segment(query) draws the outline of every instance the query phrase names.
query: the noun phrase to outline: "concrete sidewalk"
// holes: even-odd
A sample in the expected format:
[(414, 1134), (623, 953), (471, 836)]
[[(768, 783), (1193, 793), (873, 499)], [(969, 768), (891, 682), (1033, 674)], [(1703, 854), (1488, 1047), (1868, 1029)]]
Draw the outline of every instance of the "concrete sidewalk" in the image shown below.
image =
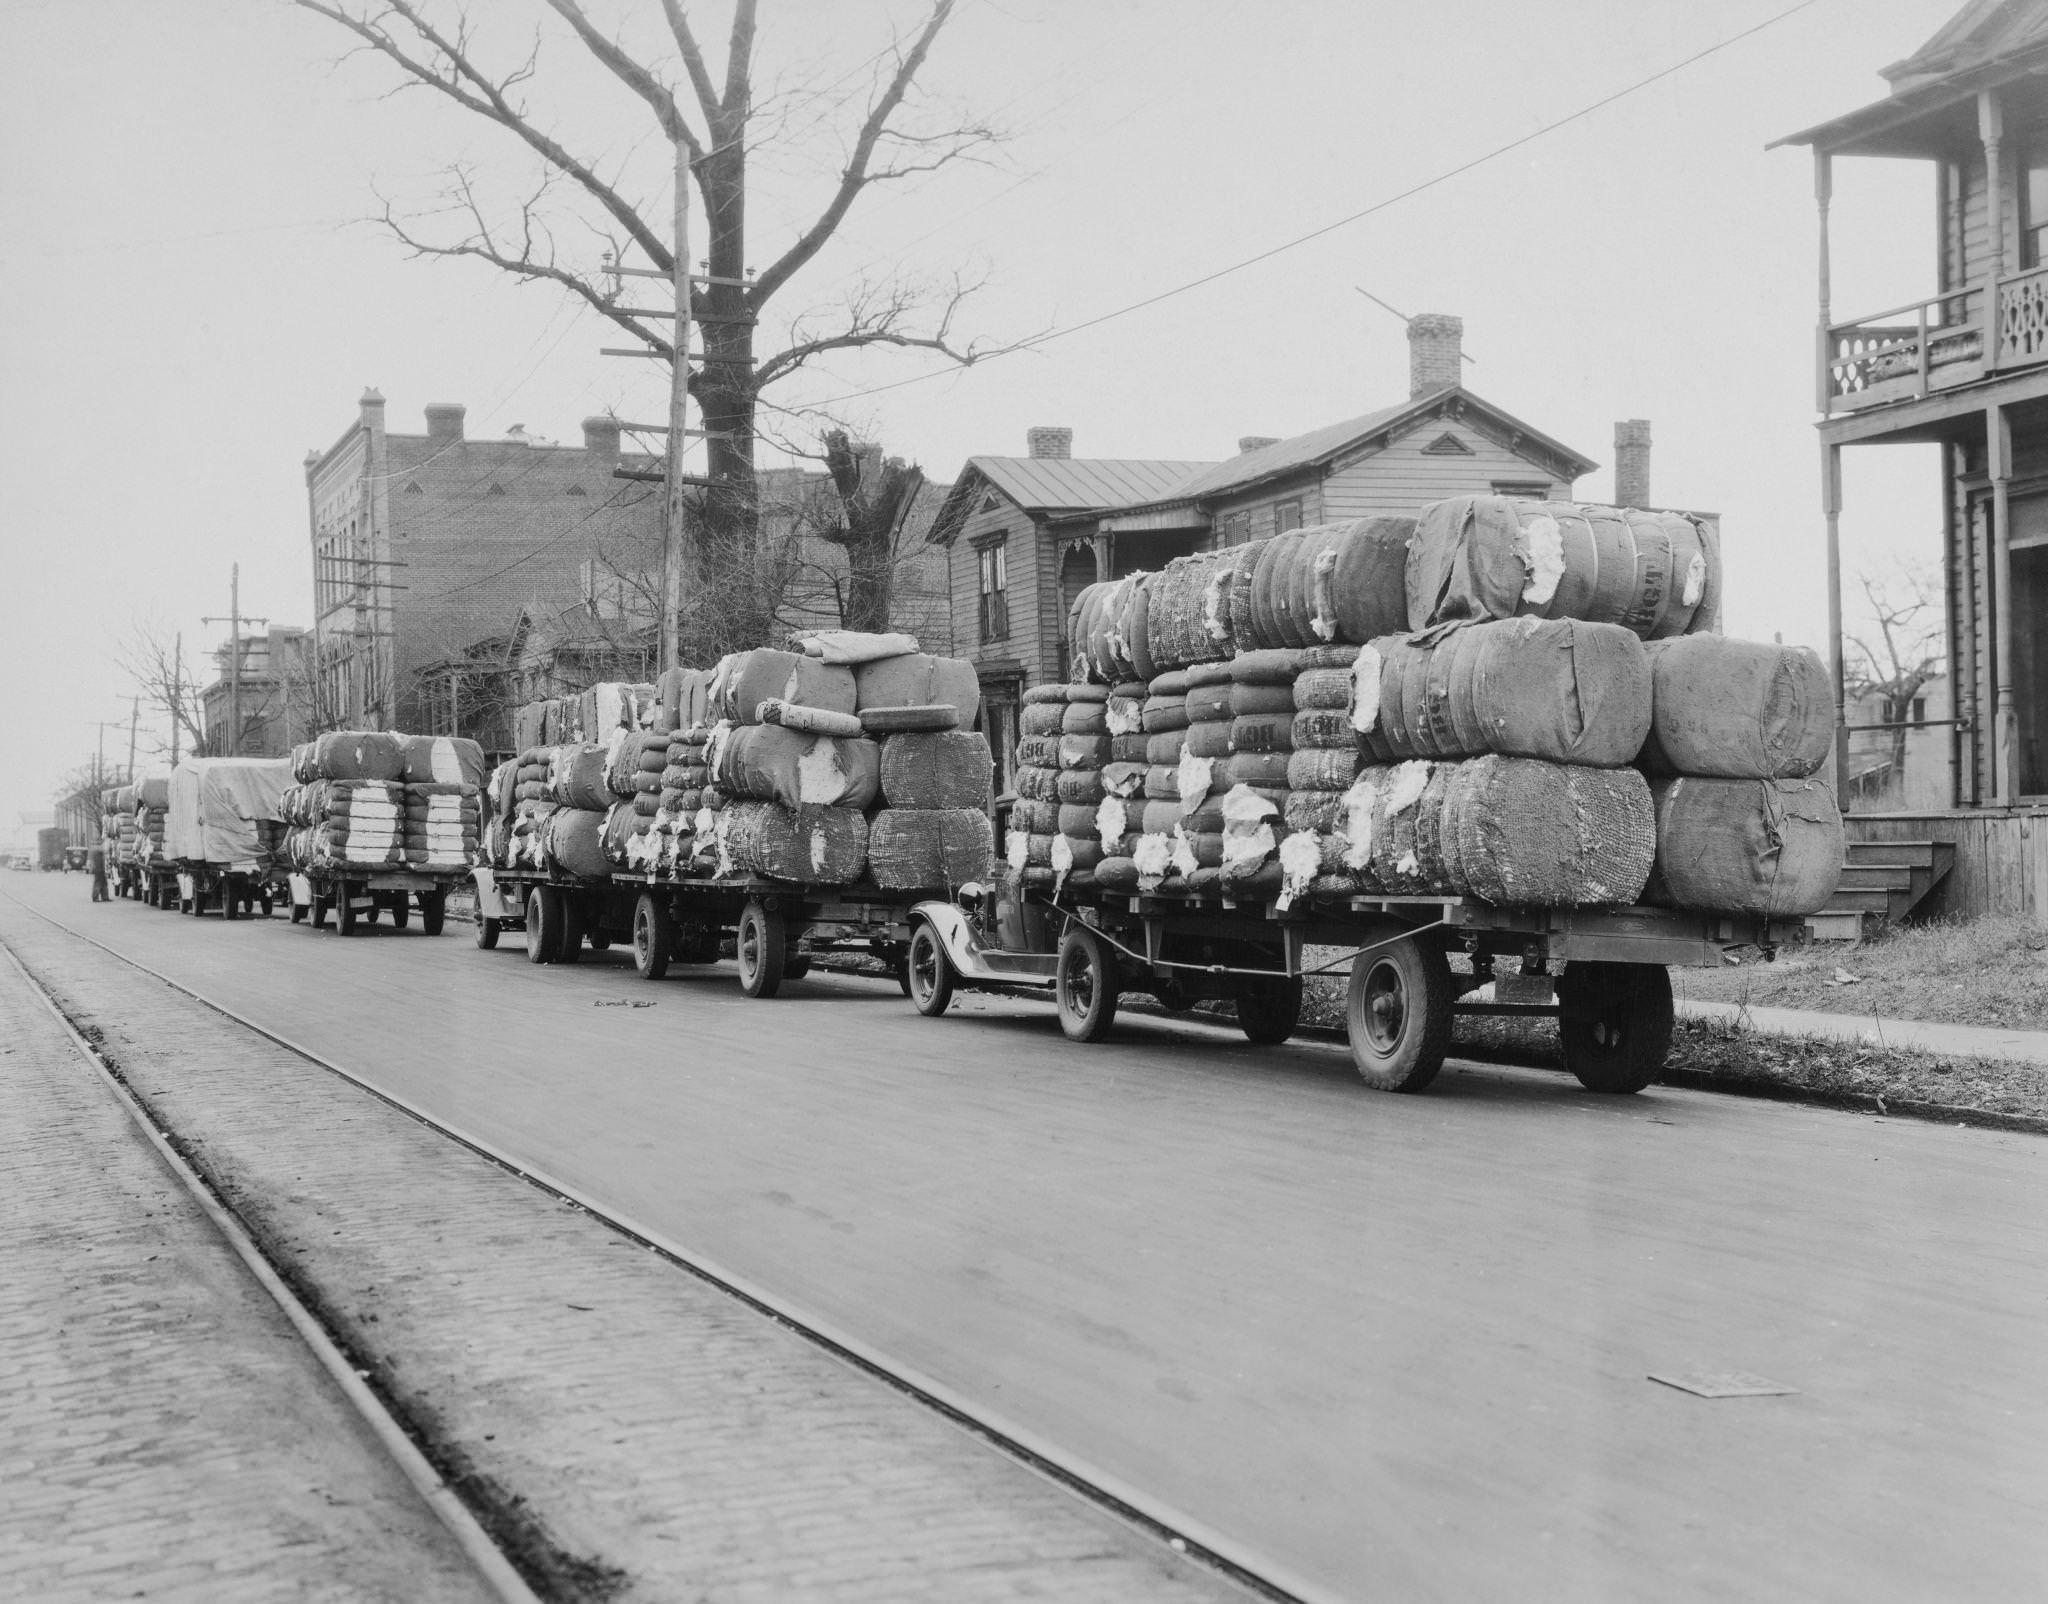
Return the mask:
[(296, 1598), (453, 1601), (495, 1598), (284, 1316), (6, 957), (0, 953), (0, 1172), (7, 1176), (7, 1232), (0, 1256), (0, 1386), (9, 1402), (0, 1460), (0, 1594), (49, 1603), (123, 1597), (220, 1601)]
[(1978, 1027), (1887, 1018), (1872, 1014), (1858, 1015), (1680, 998), (1675, 1004), (1678, 1016), (1729, 1021), (1742, 1020), (1755, 1030), (1774, 1035), (1804, 1036), (1911, 1049), (1961, 1057), (1976, 1057), (2048, 1065), (2048, 1032)]

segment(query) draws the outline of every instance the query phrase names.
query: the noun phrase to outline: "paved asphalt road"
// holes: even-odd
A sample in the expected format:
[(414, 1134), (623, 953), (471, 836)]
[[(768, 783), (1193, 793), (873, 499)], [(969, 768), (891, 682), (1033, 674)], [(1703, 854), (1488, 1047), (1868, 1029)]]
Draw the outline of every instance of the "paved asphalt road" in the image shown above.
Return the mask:
[[(82, 877), (8, 876), (10, 892), (442, 1118), (681, 1249), (773, 1294), (1270, 1575), (1321, 1597), (1392, 1599), (1986, 1599), (2042, 1596), (2048, 1552), (2048, 1140), (1669, 1091), (1602, 1100), (1551, 1074), (1455, 1065), (1420, 1099), (1367, 1093), (1337, 1048), (1252, 1049), (1221, 1029), (1136, 1019), (1094, 1049), (1067, 1044), (1045, 1003), (965, 997), (945, 1021), (920, 1020), (893, 987), (825, 976), (766, 1004), (743, 998), (727, 964), (648, 985), (616, 954), (576, 968), (529, 967), (517, 936), (485, 955), (465, 930), (342, 938), (285, 923), (196, 921), (126, 903), (89, 906)], [(1708, 1400), (1648, 1381), (1649, 1371), (1756, 1372), (1797, 1395)]]

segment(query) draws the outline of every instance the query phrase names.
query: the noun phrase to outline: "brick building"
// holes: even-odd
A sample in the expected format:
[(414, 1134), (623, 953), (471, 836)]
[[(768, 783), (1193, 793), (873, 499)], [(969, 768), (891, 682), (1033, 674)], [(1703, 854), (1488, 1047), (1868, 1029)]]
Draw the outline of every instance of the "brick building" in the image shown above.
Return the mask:
[(1069, 428), (1032, 428), (1026, 457), (971, 457), (935, 518), (929, 538), (948, 552), (957, 650), (978, 663), (987, 729), (998, 752), (1013, 748), (1017, 701), (1023, 687), (1065, 677), (1067, 609), (1082, 587), (1099, 580), (1162, 567), (1176, 556), (1236, 544), (1296, 528), (1380, 513), (1412, 513), (1424, 502), (1458, 494), (1504, 494), (1570, 499), (1574, 480), (1596, 465), (1460, 385), (1462, 322), (1456, 317), (1424, 314), (1410, 322), (1410, 396), (1403, 402), (1287, 439), (1244, 437), (1232, 458), (1219, 462), (1073, 458)]
[(614, 477), (621, 464), (647, 472), (660, 464), (643, 456), (622, 457), (616, 420), (588, 418), (580, 445), (553, 445), (516, 430), (506, 440), (469, 440), (462, 405), (428, 405), (422, 435), (387, 432), (383, 397), (371, 389), (361, 399), (358, 418), (325, 453), (309, 454), (305, 465), (315, 586), (315, 656), (322, 727), (457, 729), (497, 749), (509, 739), (502, 681), (513, 631), (529, 611), (550, 614), (581, 599), (592, 564), (625, 572), (658, 569), (662, 521), (661, 485)]
[[(216, 678), (199, 693), (207, 751), (216, 755), (235, 754), (256, 757), (280, 757), (314, 732), (310, 632), (303, 627), (273, 626), (262, 632), (245, 632), (240, 639), (240, 684), (235, 686), (234, 644), (227, 641), (215, 650)], [(232, 728), (238, 691), (241, 741), (236, 745)]]

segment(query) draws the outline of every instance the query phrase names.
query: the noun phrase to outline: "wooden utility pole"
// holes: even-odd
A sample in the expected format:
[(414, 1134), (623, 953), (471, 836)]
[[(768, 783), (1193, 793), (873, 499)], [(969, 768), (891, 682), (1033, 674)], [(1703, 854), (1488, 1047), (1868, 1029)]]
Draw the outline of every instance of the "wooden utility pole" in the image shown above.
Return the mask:
[(178, 632), (175, 638), (172, 680), (171, 712), (172, 716), (172, 750), (171, 759), (174, 769), (179, 761), (182, 684), (182, 632)]
[[(239, 756), (243, 732), (241, 720), (240, 693), (242, 662), (240, 624), (243, 620), (239, 612), (239, 562), (231, 564), (231, 614), (224, 620), (217, 617), (202, 618), (203, 623), (229, 622), (231, 626), (229, 665), (229, 747), (226, 755)], [(250, 618), (251, 622), (269, 623), (269, 617)]]
[(686, 537), (684, 455), (688, 442), (689, 355), (693, 316), (689, 237), (689, 190), (692, 177), (687, 149), (680, 141), (675, 145), (673, 270), (674, 322), (672, 371), (666, 458), (660, 670), (664, 673), (679, 666), (679, 615), (682, 599), (683, 543)]
[(139, 695), (131, 696), (131, 718), (129, 723), (128, 761), (124, 783), (133, 785), (136, 776), (135, 761), (137, 726), (139, 716)]

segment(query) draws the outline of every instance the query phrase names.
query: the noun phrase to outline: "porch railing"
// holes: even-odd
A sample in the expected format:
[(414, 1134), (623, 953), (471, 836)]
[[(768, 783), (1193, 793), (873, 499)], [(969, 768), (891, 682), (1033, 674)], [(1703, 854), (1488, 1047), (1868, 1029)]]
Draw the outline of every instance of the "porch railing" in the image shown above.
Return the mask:
[(1983, 332), (1974, 319), (1972, 303), (1981, 292), (1966, 288), (1828, 327), (1823, 355), (1821, 404), (1828, 411), (1849, 411), (1880, 402), (1925, 396), (1931, 390), (1981, 377), (1984, 352)]
[(1827, 328), (1821, 358), (1820, 403), (1828, 412), (1853, 412), (1872, 405), (1915, 398), (1976, 381), (1996, 372), (2048, 362), (2048, 265), (2001, 277), (1994, 284), (1995, 337), (1986, 340), (1982, 286), (1954, 291)]

